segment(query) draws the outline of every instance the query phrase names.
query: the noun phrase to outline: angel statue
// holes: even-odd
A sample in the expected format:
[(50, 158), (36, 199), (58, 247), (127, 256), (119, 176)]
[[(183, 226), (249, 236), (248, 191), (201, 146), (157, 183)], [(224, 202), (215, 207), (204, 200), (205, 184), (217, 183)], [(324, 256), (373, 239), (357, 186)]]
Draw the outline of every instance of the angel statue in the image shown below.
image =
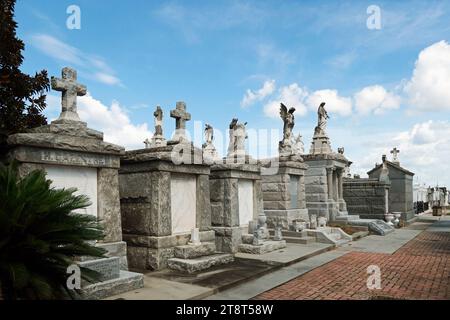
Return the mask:
[(316, 133), (326, 134), (325, 133), (326, 129), (327, 119), (329, 119), (329, 116), (327, 112), (324, 107), (326, 103), (324, 102), (322, 102), (319, 107), (318, 110), (318, 124), (316, 128)]
[(292, 132), (295, 124), (295, 120), (294, 113), (296, 109), (292, 107), (288, 110), (286, 106), (282, 103), (280, 105), (280, 115), (284, 123), (283, 132), (283, 144), (288, 145), (286, 144), (291, 144), (292, 138)]

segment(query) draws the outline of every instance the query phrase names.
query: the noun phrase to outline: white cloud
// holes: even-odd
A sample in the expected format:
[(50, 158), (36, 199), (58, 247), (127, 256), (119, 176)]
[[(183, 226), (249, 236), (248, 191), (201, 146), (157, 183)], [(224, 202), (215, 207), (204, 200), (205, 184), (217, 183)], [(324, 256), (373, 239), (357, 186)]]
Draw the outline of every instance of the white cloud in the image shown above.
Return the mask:
[(87, 73), (94, 79), (99, 82), (109, 85), (122, 85), (120, 79), (114, 75), (114, 72), (110, 66), (100, 57), (86, 54), (77, 48), (65, 43), (54, 37), (47, 34), (36, 34), (31, 37), (31, 44), (34, 46), (45, 54), (61, 62), (73, 64)]
[(273, 118), (278, 118), (279, 116), (280, 103), (282, 102), (289, 107), (297, 108), (295, 114), (302, 116), (306, 114), (307, 110), (304, 101), (308, 94), (306, 90), (298, 85), (296, 82), (290, 85), (283, 87), (279, 89), (279, 93), (276, 99), (274, 99), (267, 103), (264, 107), (264, 112), (266, 116)]
[(253, 104), (258, 101), (261, 101), (268, 96), (272, 94), (275, 90), (276, 85), (275, 84), (275, 80), (267, 80), (269, 81), (265, 81), (263, 85), (259, 90), (255, 91), (248, 89), (241, 102), (241, 107), (247, 107)]
[[(89, 91), (86, 96), (78, 97), (78, 113), (81, 119), (87, 123), (89, 127), (103, 132), (105, 141), (124, 146), (128, 149), (139, 149), (144, 147), (143, 142), (146, 138), (150, 138), (153, 134), (149, 131), (147, 123), (133, 124), (125, 110), (117, 101), (113, 101), (110, 107), (107, 106), (100, 101), (92, 97)], [(54, 119), (58, 116), (61, 109), (61, 98), (53, 95), (47, 95), (47, 101), (48, 107), (45, 112), (50, 119)]]
[[(351, 172), (361, 174), (362, 177), (366, 176), (366, 172), (373, 168), (376, 163), (381, 163), (381, 157), (384, 153), (390, 160), (392, 156), (389, 151), (396, 147), (400, 150), (399, 158), (400, 163), (403, 167), (415, 173), (415, 179), (417, 178), (422, 182), (432, 185), (438, 182), (442, 185), (450, 186), (450, 177), (444, 173), (450, 172), (450, 161), (445, 160), (450, 158), (450, 139), (450, 121), (430, 121), (414, 124), (409, 130), (394, 132), (385, 132), (377, 134), (368, 134), (351, 135), (351, 146), (345, 149), (351, 153), (350, 158), (353, 163)], [(346, 138), (350, 134), (346, 132), (344, 134)], [(364, 148), (363, 152), (359, 151)]]
[(110, 74), (105, 73), (101, 72), (97, 72), (96, 74), (95, 72), (94, 78), (103, 83), (110, 85), (120, 85), (121, 83), (120, 79)]
[(387, 110), (393, 109), (397, 109), (400, 107), (401, 99), (400, 97), (394, 94), (389, 92), (383, 87), (379, 85), (372, 86), (366, 87), (354, 95), (355, 106), (358, 113), (362, 115), (368, 115), (372, 113), (377, 114), (383, 114)]
[(450, 111), (450, 45), (445, 41), (440, 41), (428, 47), (421, 51), (415, 64), (415, 68), (411, 80), (405, 85), (405, 93), (408, 95), (409, 101), (415, 110), (422, 111)]
[(47, 55), (58, 60), (71, 63), (80, 66), (84, 64), (83, 60), (81, 57), (81, 53), (78, 49), (67, 44), (49, 35), (45, 34), (37, 34), (32, 36), (32, 44), (37, 48)]
[(314, 92), (308, 97), (307, 101), (307, 105), (313, 110), (317, 109), (321, 102), (326, 102), (326, 110), (332, 113), (336, 113), (342, 116), (348, 116), (352, 114), (352, 102), (350, 98), (339, 96), (338, 91), (333, 89), (326, 89), (320, 90)]

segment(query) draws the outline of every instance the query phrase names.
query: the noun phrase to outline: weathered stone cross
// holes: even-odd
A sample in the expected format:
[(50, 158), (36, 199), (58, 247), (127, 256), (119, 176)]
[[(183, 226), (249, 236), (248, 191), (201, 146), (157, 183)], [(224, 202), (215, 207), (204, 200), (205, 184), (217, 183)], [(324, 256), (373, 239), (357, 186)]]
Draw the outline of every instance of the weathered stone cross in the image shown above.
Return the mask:
[(86, 86), (76, 82), (77, 78), (77, 71), (71, 68), (66, 67), (62, 69), (62, 79), (60, 78), (51, 77), (51, 85), (53, 90), (62, 92), (62, 111), (60, 115), (58, 120), (64, 120), (81, 121), (77, 113), (77, 96), (84, 96), (86, 93)]
[(398, 157), (398, 153), (400, 153), (400, 149), (399, 151), (396, 147), (394, 149), (389, 152), (392, 154), (393, 154), (393, 161), (391, 162), (399, 162)]
[(170, 117), (175, 118), (176, 120), (176, 130), (174, 140), (179, 140), (186, 139), (185, 131), (186, 127), (186, 121), (192, 120), (191, 119), (191, 114), (187, 112), (186, 111), (186, 104), (183, 102), (177, 102), (176, 105), (176, 109), (170, 111)]

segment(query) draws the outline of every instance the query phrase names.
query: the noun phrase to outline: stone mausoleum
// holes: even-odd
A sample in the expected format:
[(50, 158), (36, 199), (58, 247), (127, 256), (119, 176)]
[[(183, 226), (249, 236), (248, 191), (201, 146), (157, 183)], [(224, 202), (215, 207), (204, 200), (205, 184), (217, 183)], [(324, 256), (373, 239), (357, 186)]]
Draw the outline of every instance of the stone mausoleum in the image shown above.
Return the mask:
[(33, 170), (42, 169), (46, 171), (48, 179), (52, 181), (52, 186), (59, 188), (77, 188), (77, 194), (87, 195), (92, 204), (80, 213), (96, 216), (101, 222), (105, 232), (105, 239), (95, 244), (107, 250), (109, 258), (79, 262), (83, 266), (102, 272), (103, 282), (91, 285), (84, 289), (85, 295), (90, 298), (102, 298), (109, 295), (135, 289), (143, 286), (143, 279), (141, 274), (128, 272), (126, 244), (122, 239), (122, 231), (119, 192), (118, 170), (120, 166), (120, 157), (124, 152), (124, 148), (104, 141), (102, 132), (88, 128), (86, 123), (81, 121), (77, 113), (77, 96), (82, 96), (86, 94), (86, 86), (77, 83), (77, 72), (70, 68), (63, 68), (62, 73), (62, 78), (52, 78), (51, 83), (54, 90), (62, 92), (62, 111), (58, 119), (47, 125), (30, 130), (28, 132), (11, 135), (8, 139), (9, 151), (8, 155), (9, 161), (16, 160), (19, 164), (19, 174), (23, 176)]
[[(413, 205), (413, 181), (414, 173), (402, 167), (398, 159), (399, 150), (395, 147), (391, 152), (393, 156), (392, 161), (386, 161), (386, 165), (389, 172), (388, 176), (391, 184), (389, 192), (389, 211), (393, 213), (397, 212), (401, 213), (401, 219), (404, 224), (408, 224), (415, 217)], [(378, 179), (382, 173), (383, 164), (379, 164), (367, 173), (369, 178)]]
[(345, 169), (349, 162), (344, 155), (344, 149), (340, 147), (338, 153), (333, 152), (331, 148), (330, 140), (326, 132), (326, 126), (328, 115), (324, 107), (325, 103), (323, 103), (319, 106), (318, 113), (318, 124), (315, 129), (312, 143), (309, 154), (303, 155), (303, 159), (308, 166), (305, 176), (306, 205), (308, 210), (309, 215), (314, 215), (324, 217), (329, 221), (342, 220), (348, 219), (348, 215), (346, 203), (343, 197), (343, 176)]
[(209, 183), (210, 165), (203, 161), (202, 150), (194, 147), (185, 135), (185, 123), (192, 116), (187, 112), (185, 102), (178, 102), (176, 108), (171, 113), (171, 117), (176, 118), (176, 131), (172, 140), (165, 141), (162, 131), (162, 110), (158, 107), (155, 113), (155, 134), (151, 141), (146, 142), (147, 148), (126, 152), (121, 161), (120, 178), (120, 198), (123, 222), (124, 238), (128, 246), (128, 254), (130, 266), (140, 269), (160, 270), (167, 267), (189, 272), (232, 261), (234, 256), (227, 254), (216, 254), (215, 234), (211, 227), (210, 187)]

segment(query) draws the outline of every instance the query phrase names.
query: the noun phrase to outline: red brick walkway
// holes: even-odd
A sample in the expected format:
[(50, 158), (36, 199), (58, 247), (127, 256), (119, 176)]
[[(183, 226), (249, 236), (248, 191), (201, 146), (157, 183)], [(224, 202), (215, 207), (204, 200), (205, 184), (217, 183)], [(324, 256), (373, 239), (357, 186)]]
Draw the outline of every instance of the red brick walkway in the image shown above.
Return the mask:
[[(255, 297), (254, 299), (294, 300), (313, 299), (369, 299), (373, 298), (418, 299), (450, 299), (450, 233), (438, 232), (423, 232), (392, 255), (388, 254), (357, 252), (351, 252), (282, 285)], [(380, 267), (381, 273), (381, 289), (368, 290), (366, 282), (369, 276), (366, 269), (370, 265), (376, 265)]]

